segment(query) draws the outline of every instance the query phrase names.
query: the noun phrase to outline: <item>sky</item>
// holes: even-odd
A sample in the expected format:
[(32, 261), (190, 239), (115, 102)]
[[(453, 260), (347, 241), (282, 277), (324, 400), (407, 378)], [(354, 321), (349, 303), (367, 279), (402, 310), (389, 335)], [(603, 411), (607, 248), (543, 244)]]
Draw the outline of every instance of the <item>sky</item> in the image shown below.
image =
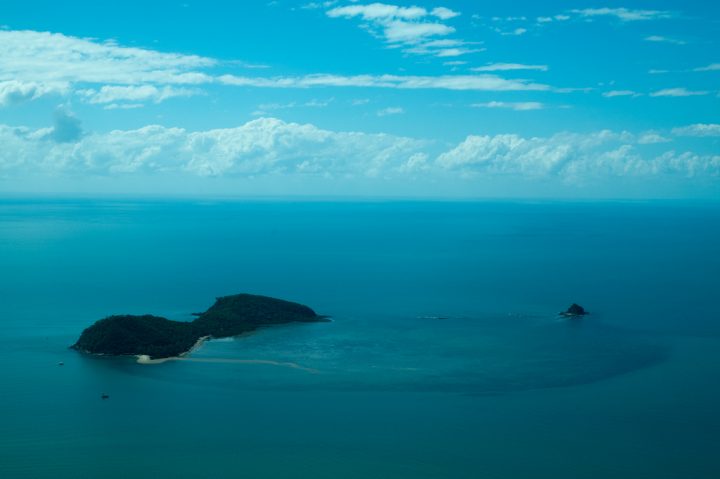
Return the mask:
[(720, 199), (720, 2), (656, 0), (518, 1), (416, 1), (404, 2), (250, 0), (241, 2), (149, 1), (66, 2), (2, 0), (0, 11), (0, 194), (203, 196), (322, 196), (440, 198), (671, 198), (713, 200)]

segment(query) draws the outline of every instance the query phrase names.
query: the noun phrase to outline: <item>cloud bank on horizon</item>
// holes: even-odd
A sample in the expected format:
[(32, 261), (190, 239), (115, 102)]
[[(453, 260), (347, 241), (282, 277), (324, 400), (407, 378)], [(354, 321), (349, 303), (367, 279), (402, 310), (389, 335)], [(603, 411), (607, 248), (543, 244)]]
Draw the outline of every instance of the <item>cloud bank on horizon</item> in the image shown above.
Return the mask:
[[(153, 18), (131, 30), (121, 27), (122, 19), (84, 30), (68, 20), (75, 12), (45, 18), (29, 5), (15, 7), (0, 22), (0, 192), (69, 192), (81, 181), (88, 192), (189, 192), (230, 195), (351, 193), (364, 196), (400, 194), (418, 196), (714, 197), (720, 192), (720, 92), (716, 23), (720, 18), (720, 7), (677, 3), (676, 8), (618, 7), (579, 6), (568, 10), (529, 2), (503, 12), (503, 6), (456, 1), (443, 4), (328, 1), (320, 3), (259, 2), (241, 7), (247, 22), (273, 21), (283, 28), (280, 36), (249, 27), (236, 42), (221, 41), (198, 30), (197, 37), (178, 36), (178, 30), (152, 31)], [(167, 5), (179, 12), (175, 22), (225, 35), (237, 35), (238, 27), (214, 15), (217, 6)]]

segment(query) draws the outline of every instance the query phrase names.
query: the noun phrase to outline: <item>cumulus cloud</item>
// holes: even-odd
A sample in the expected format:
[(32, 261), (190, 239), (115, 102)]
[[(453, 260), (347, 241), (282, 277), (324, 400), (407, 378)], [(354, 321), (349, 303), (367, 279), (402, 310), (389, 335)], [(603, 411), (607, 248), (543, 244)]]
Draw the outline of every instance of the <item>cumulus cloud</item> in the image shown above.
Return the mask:
[(193, 131), (154, 125), (132, 130), (116, 130), (104, 133), (83, 133), (76, 118), (66, 111), (60, 109), (53, 128), (33, 129), (0, 125), (0, 178), (22, 178), (28, 175), (69, 175), (73, 177), (103, 176), (114, 177), (136, 174), (155, 175), (159, 181), (166, 177), (200, 177), (251, 178), (283, 176), (298, 178), (394, 178), (398, 180), (421, 177), (431, 180), (441, 177), (456, 181), (462, 178), (509, 176), (521, 178), (554, 178), (571, 183), (625, 176), (642, 178), (665, 175), (681, 180), (690, 177), (717, 178), (720, 174), (720, 155), (703, 155), (688, 151), (669, 150), (659, 155), (646, 149), (646, 144), (665, 142), (659, 134), (652, 132), (636, 135), (625, 132), (561, 133), (548, 137), (525, 137), (513, 134), (487, 135), (471, 135), (438, 155), (440, 145), (433, 141), (388, 135), (325, 130), (310, 124), (291, 123), (272, 118), (259, 118), (234, 128)]
[(663, 136), (658, 133), (654, 132), (646, 132), (640, 136), (637, 140), (638, 144), (653, 144), (666, 143), (672, 141), (672, 140)]
[[(116, 130), (106, 133), (89, 134), (79, 137), (79, 131), (68, 126), (74, 117), (66, 116), (56, 120), (55, 131), (0, 126), (0, 142), (5, 146), (0, 152), (0, 170), (11, 171), (20, 168), (27, 173), (78, 172), (106, 175), (141, 172), (163, 173), (176, 172), (202, 176), (245, 176), (275, 174), (305, 174), (373, 177), (381, 172), (397, 170), (427, 145), (425, 141), (383, 134), (369, 134), (354, 132), (335, 132), (321, 129), (309, 124), (288, 123), (272, 118), (261, 118), (233, 128), (192, 132), (182, 129), (152, 125), (134, 130)], [(78, 140), (71, 143), (71, 136)]]
[(635, 144), (639, 141), (633, 134), (602, 131), (591, 134), (562, 133), (546, 138), (527, 138), (511, 134), (491, 136), (471, 135), (454, 148), (440, 155), (437, 162), (442, 168), (476, 175), (499, 174), (538, 177), (557, 176), (573, 182), (599, 177), (628, 176), (678, 175), (689, 177), (700, 175), (720, 176), (720, 155), (699, 155), (691, 152), (679, 153), (672, 150), (657, 156), (643, 155)]
[(404, 163), (397, 169), (402, 173), (411, 173), (430, 170), (429, 155), (423, 152), (412, 154), (412, 156)]
[(50, 94), (63, 94), (67, 92), (68, 88), (68, 84), (64, 82), (59, 82), (41, 83), (33, 81), (29, 81), (7, 80), (8, 81), (0, 81), (0, 107), (16, 104), (31, 100)]
[[(370, 31), (375, 35), (384, 39), (389, 46), (403, 48), (406, 53), (430, 55), (441, 57), (453, 57), (475, 52), (481, 50), (476, 48), (462, 48), (458, 45), (451, 48), (445, 48), (434, 44), (438, 37), (445, 37), (454, 33), (456, 28), (443, 23), (461, 14), (445, 7), (437, 7), (430, 10), (416, 6), (406, 7), (380, 3), (373, 3), (365, 5), (350, 5), (331, 8), (326, 13), (328, 17), (334, 18), (359, 19), (363, 22), (362, 26)], [(461, 44), (466, 43), (457, 40)]]
[(672, 130), (672, 134), (679, 136), (706, 137), (720, 137), (720, 124), (695, 124), (687, 126), (676, 128)]
[(441, 20), (445, 20), (450, 19), (456, 17), (461, 14), (445, 7), (435, 7), (431, 12), (432, 15), (441, 19)]

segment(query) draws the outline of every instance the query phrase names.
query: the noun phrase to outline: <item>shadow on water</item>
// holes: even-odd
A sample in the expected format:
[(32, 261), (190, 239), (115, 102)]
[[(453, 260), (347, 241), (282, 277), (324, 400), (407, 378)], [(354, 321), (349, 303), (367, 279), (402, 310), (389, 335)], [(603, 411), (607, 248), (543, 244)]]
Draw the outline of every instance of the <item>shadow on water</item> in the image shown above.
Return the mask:
[(154, 381), (179, 382), (203, 387), (244, 390), (311, 391), (411, 391), (455, 393), (474, 395), (502, 394), (537, 389), (579, 386), (629, 373), (661, 363), (671, 355), (671, 347), (659, 336), (603, 325), (600, 317), (577, 320), (560, 320), (556, 317), (517, 315), (458, 318), (432, 317), (410, 318), (339, 319), (332, 323), (282, 326), (263, 330), (253, 335), (232, 340), (211, 341), (194, 353), (189, 360), (152, 365), (138, 365), (129, 358), (96, 360), (86, 357), (98, 374), (106, 374), (108, 369)]

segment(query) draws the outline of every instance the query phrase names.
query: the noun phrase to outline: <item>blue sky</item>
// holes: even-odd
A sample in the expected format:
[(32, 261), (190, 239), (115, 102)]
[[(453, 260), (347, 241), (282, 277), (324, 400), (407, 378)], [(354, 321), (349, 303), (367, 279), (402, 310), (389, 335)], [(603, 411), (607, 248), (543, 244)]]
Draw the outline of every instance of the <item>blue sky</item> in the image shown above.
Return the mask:
[(3, 1), (0, 23), (0, 192), (13, 193), (208, 195), (332, 195), (437, 197), (718, 198), (720, 183), (720, 5), (698, 1), (584, 1), (306, 2), (275, 1), (219, 2), (37, 2)]

